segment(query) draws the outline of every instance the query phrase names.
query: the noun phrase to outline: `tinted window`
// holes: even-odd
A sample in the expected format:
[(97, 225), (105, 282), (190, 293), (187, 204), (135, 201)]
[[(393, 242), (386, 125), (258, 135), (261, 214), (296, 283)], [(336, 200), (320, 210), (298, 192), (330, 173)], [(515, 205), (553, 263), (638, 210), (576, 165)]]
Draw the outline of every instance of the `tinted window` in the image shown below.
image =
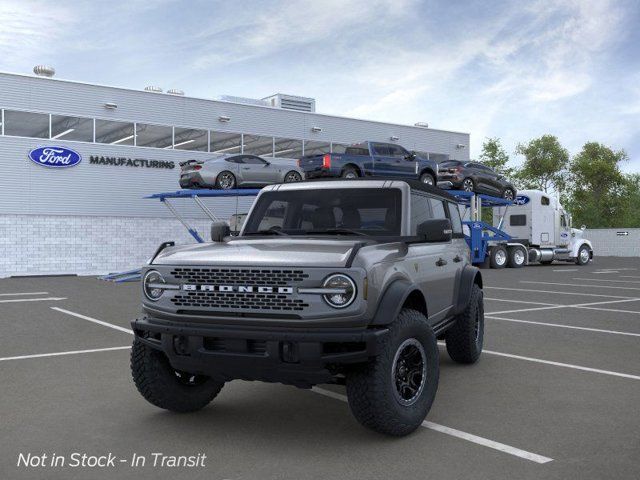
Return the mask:
[(357, 147), (347, 147), (344, 154), (351, 155), (369, 156), (369, 151), (367, 148)]
[(246, 156), (242, 158), (242, 162), (240, 163), (248, 164), (265, 165), (266, 161), (258, 157), (254, 156)]
[(432, 198), (429, 198), (431, 205), (432, 214), (434, 219), (444, 219), (448, 218), (445, 211), (444, 202), (440, 200)]
[(511, 215), (510, 218), (510, 226), (525, 226), (526, 224), (526, 215), (522, 214), (517, 214), (519, 215)]
[(388, 145), (389, 154), (392, 156), (399, 158), (404, 158), (407, 154), (408, 156), (408, 152), (401, 147), (396, 145)]
[[(246, 226), (245, 235), (254, 233), (276, 226), (289, 235), (302, 235), (311, 232), (319, 234), (334, 229), (347, 229), (370, 235), (387, 236), (400, 234), (401, 218), (401, 193), (399, 189), (389, 189), (382, 191), (375, 189), (357, 188), (359, 189), (326, 189), (321, 192), (304, 190), (269, 192), (261, 195)], [(274, 223), (277, 216), (279, 223)]]
[(162, 148), (171, 147), (173, 143), (173, 131), (172, 127), (158, 125), (137, 123), (136, 126), (136, 145), (139, 146)]
[(381, 156), (388, 156), (390, 155), (390, 151), (388, 146), (384, 144), (373, 144), (373, 148), (375, 152), (376, 155)]
[(411, 216), (410, 235), (416, 235), (417, 231), (417, 226), (425, 221), (433, 218), (429, 197), (415, 193), (411, 193)]
[(243, 157), (241, 156), (232, 156), (234, 157), (229, 157), (224, 160), (231, 163), (243, 163)]
[(542, 196), (541, 199), (541, 205), (550, 205), (550, 201), (549, 197)]
[(463, 228), (459, 209), (456, 203), (449, 202), (448, 205), (449, 211), (449, 215), (451, 222), (453, 234), (459, 237), (463, 234)]

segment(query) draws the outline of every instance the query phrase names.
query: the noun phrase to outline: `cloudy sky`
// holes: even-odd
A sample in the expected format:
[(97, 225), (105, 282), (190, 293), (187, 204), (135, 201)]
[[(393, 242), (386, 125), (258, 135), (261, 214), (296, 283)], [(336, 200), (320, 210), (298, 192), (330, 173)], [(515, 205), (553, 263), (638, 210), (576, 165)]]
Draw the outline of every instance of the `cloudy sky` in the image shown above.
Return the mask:
[(485, 136), (499, 136), (511, 154), (517, 143), (547, 133), (555, 134), (573, 154), (587, 141), (595, 140), (627, 151), (631, 159), (623, 169), (640, 173), (640, 0), (474, 1), (354, 0), (192, 1), (151, 0), (69, 1), (0, 0), (0, 70), (27, 74), (36, 63), (54, 64), (60, 78), (136, 88), (150, 84), (183, 89), (188, 95), (213, 98), (221, 94), (262, 97), (279, 92), (315, 97), (318, 112), (409, 124), (425, 120), (432, 127), (472, 133), (471, 155), (477, 155)]

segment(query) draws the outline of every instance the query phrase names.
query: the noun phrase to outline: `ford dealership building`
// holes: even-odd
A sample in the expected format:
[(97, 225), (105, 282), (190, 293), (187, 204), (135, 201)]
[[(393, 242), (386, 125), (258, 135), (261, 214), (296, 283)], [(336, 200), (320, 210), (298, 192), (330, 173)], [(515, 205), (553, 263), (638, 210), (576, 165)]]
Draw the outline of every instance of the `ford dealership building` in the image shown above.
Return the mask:
[[(47, 274), (99, 274), (136, 268), (146, 261), (162, 241), (182, 243), (193, 241), (179, 221), (175, 220), (160, 202), (142, 198), (150, 194), (177, 190), (181, 162), (190, 159), (207, 159), (218, 153), (246, 153), (294, 159), (306, 154), (343, 151), (346, 145), (364, 140), (395, 142), (408, 149), (422, 152), (437, 160), (448, 158), (467, 160), (469, 156), (469, 134), (347, 118), (315, 113), (314, 99), (279, 94), (260, 100), (226, 97), (216, 100), (189, 97), (174, 89), (165, 93), (153, 86), (141, 91), (60, 80), (49, 77), (0, 73), (0, 167), (2, 187), (0, 191), (0, 228), (1, 234), (0, 276)], [(236, 212), (246, 212), (252, 201), (251, 196), (234, 199), (209, 199), (206, 204), (220, 217), (225, 218)], [(207, 231), (210, 223), (199, 210), (185, 201), (176, 201), (179, 210), (199, 231)], [(46, 68), (36, 68), (36, 73), (52, 75)]]

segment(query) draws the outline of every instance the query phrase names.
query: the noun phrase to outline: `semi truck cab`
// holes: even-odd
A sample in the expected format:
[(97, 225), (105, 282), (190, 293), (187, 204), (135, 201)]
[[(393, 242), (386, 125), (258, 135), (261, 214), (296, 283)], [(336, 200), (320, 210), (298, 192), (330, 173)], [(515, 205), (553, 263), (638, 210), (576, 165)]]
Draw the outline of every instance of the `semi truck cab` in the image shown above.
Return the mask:
[(528, 248), (528, 259), (530, 263), (538, 262), (544, 264), (551, 264), (554, 260), (575, 262), (581, 266), (593, 259), (593, 249), (591, 243), (583, 237), (586, 226), (575, 230), (571, 225), (571, 217), (556, 198), (540, 190), (523, 190), (518, 193), (513, 205), (504, 212), (494, 217), (494, 226), (499, 228), (512, 237), (511, 242), (520, 243)]

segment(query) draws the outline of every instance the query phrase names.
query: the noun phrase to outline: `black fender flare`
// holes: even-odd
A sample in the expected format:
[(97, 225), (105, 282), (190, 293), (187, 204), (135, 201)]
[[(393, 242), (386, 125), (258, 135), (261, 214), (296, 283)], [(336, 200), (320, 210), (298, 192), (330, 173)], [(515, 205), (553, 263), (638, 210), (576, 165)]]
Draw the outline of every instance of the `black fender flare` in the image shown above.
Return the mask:
[(390, 284), (384, 292), (378, 304), (376, 312), (370, 325), (387, 325), (391, 323), (396, 319), (409, 295), (413, 292), (420, 289), (414, 284), (405, 279), (397, 279)]
[(457, 289), (457, 293), (455, 305), (455, 314), (458, 314), (464, 311), (468, 304), (471, 296), (471, 291), (474, 284), (478, 284), (483, 289), (483, 283), (480, 271), (477, 267), (470, 265), (466, 265), (463, 269), (461, 273)]

